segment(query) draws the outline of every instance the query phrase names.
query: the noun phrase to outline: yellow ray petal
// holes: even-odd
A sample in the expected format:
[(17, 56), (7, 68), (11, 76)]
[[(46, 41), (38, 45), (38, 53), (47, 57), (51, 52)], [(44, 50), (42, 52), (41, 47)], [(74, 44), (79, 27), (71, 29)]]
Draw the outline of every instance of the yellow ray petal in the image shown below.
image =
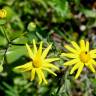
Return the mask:
[(53, 64), (49, 63), (47, 63), (42, 66), (49, 68), (53, 68), (57, 70), (59, 70), (59, 68)]
[(35, 76), (35, 69), (34, 67), (31, 71), (31, 81), (34, 80)]
[(44, 72), (43, 74), (42, 70), (40, 70), (40, 74), (41, 74), (43, 81), (44, 79), (45, 84), (47, 84), (48, 83), (46, 79), (45, 80)]
[(65, 66), (69, 65), (69, 66), (77, 63), (81, 61), (80, 60), (76, 58), (77, 59), (73, 59), (69, 61), (64, 63)]
[(33, 39), (33, 43), (34, 53), (35, 55), (37, 53), (37, 49), (35, 39)]
[(42, 82), (42, 75), (39, 68), (35, 70), (37, 71), (36, 72), (38, 76), (39, 80), (39, 84), (43, 83)]
[(93, 63), (96, 67), (96, 61), (94, 60), (92, 60), (92, 65)]
[(59, 60), (61, 58), (49, 58), (44, 60), (46, 61), (44, 62), (51, 62)]
[(96, 54), (90, 54), (91, 56), (91, 58), (96, 58)]
[(69, 53), (62, 53), (61, 56), (65, 56), (69, 58), (78, 58), (78, 55), (77, 54)]
[(88, 68), (94, 73), (95, 73), (95, 70), (93, 66), (91, 65), (93, 64), (89, 64)]
[(88, 53), (89, 49), (89, 43), (90, 42), (86, 41), (86, 47), (85, 49)]
[(80, 74), (83, 69), (84, 65), (82, 62), (76, 74), (75, 79), (77, 79), (80, 75)]
[(71, 43), (75, 49), (79, 51), (80, 49), (80, 48), (76, 42), (72, 41)]
[(44, 42), (40, 42), (40, 44), (37, 54), (39, 56), (41, 56), (42, 52), (42, 43)]
[(52, 45), (49, 45), (44, 51), (42, 54), (42, 58), (45, 58), (46, 57), (48, 53), (51, 48)]
[(65, 45), (65, 48), (71, 52), (74, 53), (78, 52), (73, 48), (68, 45)]
[(95, 73), (95, 70), (93, 66), (91, 64), (89, 67), (92, 72)]
[(42, 69), (47, 71), (55, 76), (56, 76), (58, 75), (54, 73), (54, 72), (47, 68), (42, 68)]
[(24, 72), (32, 70), (32, 67), (29, 67), (25, 68), (19, 70), (22, 72)]
[(23, 68), (21, 69), (31, 67), (32, 69), (32, 62), (30, 62), (26, 63), (26, 64), (15, 67), (15, 69), (20, 69)]
[(72, 73), (79, 68), (80, 64), (81, 63), (77, 63), (77, 65), (76, 63), (72, 69), (71, 68), (70, 74), (74, 74)]
[(26, 47), (30, 58), (33, 59), (33, 53), (31, 49), (27, 43), (26, 46)]
[(85, 51), (85, 44), (84, 40), (81, 40), (80, 43), (80, 47), (82, 51)]
[(95, 54), (96, 53), (96, 49), (94, 49), (90, 51), (90, 54)]

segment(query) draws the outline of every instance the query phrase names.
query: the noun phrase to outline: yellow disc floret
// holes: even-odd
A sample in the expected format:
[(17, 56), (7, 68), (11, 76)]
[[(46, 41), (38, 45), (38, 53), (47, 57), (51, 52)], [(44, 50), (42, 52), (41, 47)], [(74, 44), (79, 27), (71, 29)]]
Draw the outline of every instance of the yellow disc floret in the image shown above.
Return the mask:
[(33, 66), (36, 68), (40, 68), (42, 66), (42, 62), (41, 58), (35, 58), (33, 61)]
[(90, 58), (91, 58), (89, 53), (87, 52), (81, 52), (80, 55), (80, 60), (84, 63), (85, 63), (89, 62)]

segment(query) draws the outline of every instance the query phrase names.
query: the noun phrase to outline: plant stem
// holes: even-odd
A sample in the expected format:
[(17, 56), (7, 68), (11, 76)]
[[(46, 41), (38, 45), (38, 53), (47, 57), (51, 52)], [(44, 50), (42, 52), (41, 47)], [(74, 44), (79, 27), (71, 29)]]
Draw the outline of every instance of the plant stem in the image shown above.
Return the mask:
[(7, 42), (7, 46), (6, 44), (7, 48), (6, 46), (4, 54), (3, 56), (3, 59), (1, 63), (1, 65), (3, 65), (6, 58), (6, 53), (9, 47), (10, 41), (5, 31), (5, 28), (2, 26), (0, 26), (0, 29), (2, 33), (3, 33), (6, 38)]

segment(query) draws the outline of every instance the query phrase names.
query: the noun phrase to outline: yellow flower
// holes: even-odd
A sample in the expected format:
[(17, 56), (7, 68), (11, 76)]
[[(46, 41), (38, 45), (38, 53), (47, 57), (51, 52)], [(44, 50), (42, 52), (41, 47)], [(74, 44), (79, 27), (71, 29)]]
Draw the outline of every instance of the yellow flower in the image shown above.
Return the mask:
[(76, 42), (72, 41), (71, 43), (73, 47), (68, 46), (70, 45), (65, 45), (65, 48), (70, 52), (68, 53), (62, 53), (61, 56), (64, 56), (71, 59), (71, 60), (64, 63), (65, 66), (69, 66), (74, 65), (70, 72), (70, 74), (73, 74), (74, 71), (78, 69), (77, 73), (75, 77), (76, 80), (80, 75), (81, 71), (82, 71), (84, 66), (88, 67), (94, 74), (95, 70), (93, 66), (95, 66), (96, 65), (96, 61), (93, 59), (96, 59), (96, 49), (92, 50), (89, 50), (89, 42), (88, 41), (84, 42), (84, 40), (81, 40), (80, 42), (80, 46), (78, 46), (78, 44)]
[(60, 59), (58, 58), (46, 58), (47, 55), (52, 45), (49, 45), (42, 53), (42, 42), (41, 42), (39, 47), (37, 51), (37, 49), (36, 44), (34, 39), (33, 42), (33, 49), (32, 51), (28, 44), (26, 44), (26, 47), (28, 51), (29, 56), (31, 60), (31, 61), (23, 65), (15, 67), (17, 68), (15, 69), (20, 69), (23, 71), (21, 72), (30, 71), (31, 73), (31, 80), (34, 80), (35, 76), (36, 73), (39, 78), (39, 84), (41, 84), (43, 80), (47, 85), (47, 80), (46, 80), (44, 75), (44, 71), (47, 71), (52, 74), (56, 76), (58, 76), (49, 68), (53, 68), (57, 70), (58, 70), (60, 69), (51, 63), (52, 62)]
[(0, 18), (5, 18), (7, 14), (6, 10), (5, 9), (1, 9), (0, 12)]

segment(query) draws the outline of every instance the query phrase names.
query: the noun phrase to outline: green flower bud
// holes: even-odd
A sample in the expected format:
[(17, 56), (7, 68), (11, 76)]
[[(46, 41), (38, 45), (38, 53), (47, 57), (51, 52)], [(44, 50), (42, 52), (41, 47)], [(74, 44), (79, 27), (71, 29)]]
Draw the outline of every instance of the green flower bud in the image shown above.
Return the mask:
[(30, 22), (28, 25), (28, 28), (27, 26), (28, 31), (34, 31), (36, 28), (36, 24), (34, 22)]

